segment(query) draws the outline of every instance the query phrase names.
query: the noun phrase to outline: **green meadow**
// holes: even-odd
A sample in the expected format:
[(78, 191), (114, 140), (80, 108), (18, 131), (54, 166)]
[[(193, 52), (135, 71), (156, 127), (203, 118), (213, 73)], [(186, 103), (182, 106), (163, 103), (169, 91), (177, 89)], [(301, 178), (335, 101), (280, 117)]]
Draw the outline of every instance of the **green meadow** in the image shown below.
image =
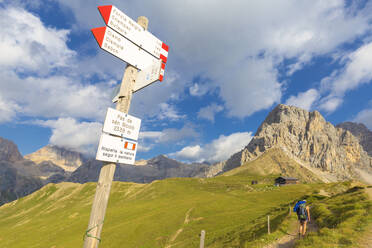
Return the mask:
[[(372, 219), (372, 202), (366, 194), (365, 192), (365, 188), (358, 186), (354, 186), (341, 193), (335, 194), (330, 197), (321, 196), (316, 194), (309, 197), (310, 204), (313, 203), (312, 213), (313, 217), (316, 221), (318, 227), (318, 231), (314, 233), (310, 233), (306, 239), (297, 242), (297, 247), (305, 248), (316, 247), (322, 248), (333, 247), (358, 247), (358, 242), (361, 236), (371, 227)], [(371, 240), (372, 245), (372, 237), (366, 237), (366, 239)], [(343, 186), (348, 185), (348, 183), (344, 183)], [(338, 186), (341, 184), (335, 184)]]
[[(348, 183), (328, 184), (301, 184), (282, 187), (274, 187), (272, 181), (275, 176), (263, 177), (239, 173), (232, 176), (220, 176), (213, 178), (178, 178), (155, 181), (149, 184), (140, 184), (120, 182), (114, 182), (112, 188), (101, 237), (100, 248), (111, 247), (134, 247), (143, 248), (166, 247), (199, 247), (201, 229), (206, 231), (205, 247), (262, 247), (284, 234), (295, 215), (288, 217), (290, 205), (292, 207), (296, 200), (307, 197), (315, 208), (314, 217), (318, 218), (322, 234), (327, 232), (329, 218), (343, 217), (343, 221), (334, 223), (340, 226), (349, 221), (353, 227), (361, 221), (356, 216), (362, 215), (370, 217), (370, 204), (361, 191), (345, 193), (351, 187)], [(59, 248), (82, 247), (84, 235), (87, 227), (96, 185), (95, 183), (80, 184), (68, 183), (50, 184), (30, 195), (0, 207), (0, 248), (22, 248), (26, 247)], [(348, 230), (343, 228), (337, 235), (336, 240), (353, 244), (353, 240), (342, 240), (342, 234)], [(267, 235), (267, 215), (270, 215), (272, 235)], [(321, 189), (334, 194), (328, 198), (318, 194)], [(318, 240), (311, 241), (299, 243), (300, 247), (308, 247)], [(251, 180), (259, 178), (259, 184), (251, 186)], [(353, 203), (347, 201), (348, 195), (342, 198), (342, 194), (349, 194)], [(330, 211), (339, 214), (330, 216)], [(327, 207), (328, 200), (333, 207)], [(344, 215), (342, 208), (348, 209)], [(369, 211), (362, 211), (366, 206)]]

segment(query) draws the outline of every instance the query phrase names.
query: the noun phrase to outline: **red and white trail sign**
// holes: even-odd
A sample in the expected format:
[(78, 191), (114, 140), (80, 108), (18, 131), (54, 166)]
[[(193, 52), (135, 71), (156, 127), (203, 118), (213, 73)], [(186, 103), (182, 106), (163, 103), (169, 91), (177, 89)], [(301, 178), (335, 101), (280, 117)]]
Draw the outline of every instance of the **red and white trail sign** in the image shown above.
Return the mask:
[(137, 23), (113, 5), (108, 5), (106, 6), (99, 6), (98, 9), (107, 26), (108, 26), (122, 35), (157, 58), (161, 59), (165, 64), (167, 61), (169, 47), (166, 44), (149, 32), (145, 30)]
[(108, 162), (128, 164), (134, 164), (137, 148), (137, 142), (114, 136), (102, 132), (96, 155), (96, 160)]
[(157, 81), (162, 81), (164, 76), (164, 73), (165, 65), (160, 59), (152, 65), (143, 70), (139, 71), (137, 75), (136, 83), (135, 83), (133, 88), (133, 92), (136, 92), (145, 87)]
[(108, 27), (99, 27), (91, 30), (97, 42), (101, 48), (131, 65), (141, 70), (143, 70), (151, 66), (159, 60), (144, 50), (140, 48), (132, 42), (122, 36), (115, 31)]

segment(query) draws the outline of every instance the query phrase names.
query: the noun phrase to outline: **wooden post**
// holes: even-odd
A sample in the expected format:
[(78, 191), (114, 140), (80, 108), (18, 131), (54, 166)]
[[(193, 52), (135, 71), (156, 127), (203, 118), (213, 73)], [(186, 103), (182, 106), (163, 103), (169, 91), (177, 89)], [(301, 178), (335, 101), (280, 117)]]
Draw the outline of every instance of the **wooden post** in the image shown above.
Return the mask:
[[(97, 248), (99, 244), (100, 240), (100, 236), (102, 229), (107, 206), (110, 193), (111, 186), (113, 179), (116, 167), (116, 163), (106, 163), (106, 161), (101, 169), (95, 195), (94, 200), (92, 207), (91, 214), (87, 230), (84, 239), (84, 248)], [(128, 65), (125, 70), (120, 89), (119, 98), (118, 103), (117, 101), (116, 109), (127, 114), (129, 111), (132, 95), (132, 91), (137, 75), (137, 70), (135, 67)], [(146, 30), (148, 26), (148, 19), (143, 16), (139, 16), (137, 22)]]
[(267, 218), (268, 216), (267, 220), (268, 234), (270, 234), (270, 218), (268, 214)]
[(200, 248), (204, 248), (205, 233), (205, 230), (203, 230), (201, 231), (200, 240)]

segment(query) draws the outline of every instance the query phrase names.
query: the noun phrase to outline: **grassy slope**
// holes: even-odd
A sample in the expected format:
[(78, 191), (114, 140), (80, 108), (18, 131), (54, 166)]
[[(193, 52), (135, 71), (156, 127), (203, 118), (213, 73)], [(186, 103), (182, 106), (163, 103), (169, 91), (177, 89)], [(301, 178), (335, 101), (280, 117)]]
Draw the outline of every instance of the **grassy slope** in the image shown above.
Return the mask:
[[(212, 248), (227, 247), (261, 247), (263, 243), (268, 243), (284, 233), (277, 231), (271, 236), (266, 235), (266, 217), (270, 214), (272, 232), (278, 227), (288, 214), (288, 206), (298, 199), (323, 189), (336, 196), (350, 187), (345, 183), (321, 184), (302, 184), (283, 187), (273, 187), (272, 182), (278, 171), (285, 172), (291, 171), (304, 180), (298, 164), (276, 150), (272, 150), (254, 161), (221, 176), (207, 179), (187, 178), (179, 178), (156, 181), (150, 184), (141, 184), (114, 182), (106, 215), (100, 248), (111, 247), (139, 247), (143, 248), (166, 247), (198, 247), (200, 230), (206, 230), (206, 247)], [(64, 183), (58, 185), (51, 184), (24, 198), (0, 207), (0, 248), (35, 247), (60, 248), (81, 247), (83, 243), (83, 236), (87, 227), (95, 188), (95, 183), (82, 184)], [(314, 197), (313, 205), (320, 205), (326, 199)], [(253, 178), (263, 184), (250, 185)], [(334, 197), (336, 206), (345, 204)], [(328, 218), (320, 214), (319, 218)], [(363, 199), (356, 196), (355, 200)], [(278, 166), (272, 170), (269, 168)]]
[(372, 222), (372, 203), (369, 199), (363, 187), (356, 186), (345, 191), (329, 197), (325, 197), (314, 195), (308, 199), (313, 203), (312, 214), (313, 217), (316, 221), (319, 228), (319, 232), (310, 234), (307, 238), (298, 242), (296, 247), (317, 247), (321, 248), (334, 247), (358, 247), (358, 240)]
[[(102, 235), (101, 247), (164, 247), (169, 244), (173, 244), (177, 247), (197, 247), (199, 242), (198, 235), (202, 229), (206, 230), (206, 247), (245, 247), (249, 241), (259, 237), (265, 230), (266, 215), (271, 212), (274, 223), (280, 221), (275, 215), (285, 215), (289, 203), (305, 194), (311, 190), (311, 185), (299, 185), (279, 188), (261, 185), (249, 186), (250, 181), (241, 177), (219, 177), (208, 179), (198, 179), (190, 178), (161, 180), (145, 185), (119, 182), (115, 182), (113, 186)], [(82, 185), (69, 183), (56, 184), (50, 184), (33, 194), (14, 202), (0, 207), (0, 247), (52, 247), (56, 248), (65, 247), (77, 247), (82, 246), (82, 239), (88, 223), (91, 205), (96, 185), (92, 183)], [(177, 237), (174, 236), (179, 229), (183, 229)], [(271, 210), (278, 207), (277, 211)]]
[(276, 176), (280, 175), (290, 177), (294, 177), (298, 178), (302, 182), (321, 182), (317, 175), (307, 169), (299, 164), (295, 161), (287, 156), (281, 149), (277, 148), (271, 148), (255, 160), (247, 163), (223, 174), (226, 176), (236, 175), (243, 176), (247, 176), (253, 178), (257, 177), (272, 180)]

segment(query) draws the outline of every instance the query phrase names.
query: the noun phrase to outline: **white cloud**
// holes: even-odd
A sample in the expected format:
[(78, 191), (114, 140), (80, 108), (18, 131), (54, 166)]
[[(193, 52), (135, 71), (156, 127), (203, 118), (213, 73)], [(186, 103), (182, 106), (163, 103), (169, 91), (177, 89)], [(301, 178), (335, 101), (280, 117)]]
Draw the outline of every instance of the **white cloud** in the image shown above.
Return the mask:
[(68, 30), (57, 30), (53, 28), (45, 27), (39, 18), (22, 9), (9, 7), (10, 8), (0, 8), (0, 16), (2, 16), (0, 23), (0, 29), (3, 31), (0, 39), (0, 50), (2, 54), (0, 57), (0, 65), (4, 68), (15, 68), (17, 71), (24, 72), (32, 71), (33, 73), (42, 74), (48, 73), (51, 69), (58, 69), (69, 66), (76, 53), (68, 48), (66, 44), (69, 32)]
[(220, 112), (224, 109), (223, 106), (219, 105), (215, 103), (210, 104), (210, 105), (200, 109), (197, 116), (198, 116), (198, 118), (206, 119), (214, 123), (215, 115), (216, 114)]
[(168, 128), (164, 129), (161, 131), (146, 131), (140, 132), (139, 136), (141, 140), (151, 140), (152, 143), (169, 143), (167, 144), (183, 141), (188, 138), (195, 138), (199, 136), (199, 135), (194, 128), (188, 125), (186, 125), (179, 129), (175, 128)]
[(252, 138), (252, 132), (239, 132), (226, 136), (222, 135), (218, 138), (212, 141), (212, 142), (201, 147), (200, 145), (190, 146), (185, 147), (179, 151), (174, 153), (168, 155), (177, 159), (185, 160), (192, 162), (198, 162), (207, 161), (212, 163), (222, 161), (228, 159), (230, 156), (244, 148), (249, 143)]
[(296, 96), (291, 96), (287, 99), (286, 104), (302, 108), (308, 110), (310, 110), (315, 101), (319, 99), (319, 94), (317, 90), (315, 89), (309, 89), (309, 90), (305, 92), (301, 92)]
[(321, 83), (322, 91), (329, 91), (329, 94), (321, 101), (320, 108), (325, 110), (329, 112), (332, 112), (338, 108), (342, 104), (343, 100), (342, 100), (346, 92), (358, 88), (361, 84), (371, 83), (372, 77), (372, 72), (371, 68), (372, 60), (372, 42), (363, 45), (343, 58), (345, 65), (342, 69), (333, 72), (330, 76), (323, 79)]
[[(352, 42), (371, 29), (372, 3), (368, 1), (363, 10), (359, 10), (354, 3), (346, 10), (344, 0), (325, 1), (321, 0), (310, 1), (304, 0), (295, 1), (291, 0), (275, 1), (250, 1), (218, 2), (210, 0), (199, 1), (176, 2), (171, 0), (123, 2), (114, 0), (113, 4), (136, 20), (136, 15), (145, 15), (150, 19), (149, 30), (170, 45), (169, 61), (166, 70), (175, 71), (174, 68), (182, 68), (182, 77), (177, 84), (181, 88), (175, 88), (177, 94), (185, 88), (193, 77), (201, 75), (211, 81), (211, 88), (220, 88), (219, 92), (221, 99), (225, 102), (225, 106), (231, 116), (246, 117), (259, 110), (268, 108), (272, 105), (280, 101), (282, 89), (278, 80), (278, 74), (274, 69), (287, 58), (294, 62), (288, 66), (288, 75), (300, 69), (318, 55), (331, 55), (339, 49), (340, 45)], [(85, 1), (68, 0), (59, 2), (73, 11), (80, 27), (90, 27), (100, 19), (98, 12), (89, 5), (88, 10)], [(160, 103), (165, 102), (170, 98), (169, 94), (158, 99), (152, 94), (151, 102)], [(271, 94), (263, 94), (262, 88)], [(190, 94), (199, 94), (191, 89)], [(143, 103), (149, 101), (142, 99)]]
[(362, 84), (371, 82), (372, 76), (372, 72), (371, 68), (372, 60), (372, 42), (365, 44), (344, 58), (346, 62), (345, 68), (332, 76), (331, 81), (327, 81), (331, 83), (332, 90), (332, 94), (338, 96), (342, 96), (346, 91), (351, 90), (356, 88)]
[(194, 83), (189, 89), (189, 91), (190, 95), (195, 96), (202, 96), (206, 94), (209, 90), (209, 88), (206, 84), (202, 84)]
[(321, 100), (319, 107), (319, 108), (328, 112), (329, 113), (333, 112), (334, 111), (342, 104), (343, 100), (341, 97), (334, 97), (330, 96), (332, 97), (327, 97)]
[(146, 152), (150, 151), (153, 147), (153, 146), (140, 143), (138, 143), (138, 146), (137, 151), (140, 152)]
[(182, 119), (183, 119), (187, 116), (183, 115), (180, 115), (173, 105), (171, 105), (167, 103), (161, 103), (160, 106), (160, 112), (156, 119), (162, 120), (167, 119), (171, 121), (176, 121)]
[(167, 128), (160, 131), (141, 131), (139, 135), (139, 147), (140, 151), (146, 152), (151, 150), (157, 145), (164, 145), (169, 146), (180, 145), (184, 145), (187, 140), (194, 139), (199, 137), (199, 133), (191, 126), (186, 124), (186, 125), (179, 129), (175, 128)]
[(67, 44), (69, 31), (57, 29), (45, 26), (38, 17), (23, 9), (9, 6), (0, 10), (1, 19), (0, 26), (2, 33), (0, 40), (0, 50), (2, 54), (0, 58), (0, 97), (2, 104), (1, 121), (10, 121), (21, 115), (39, 118), (50, 118), (67, 117), (91, 119), (102, 119), (107, 108), (110, 104), (110, 94), (113, 87), (112, 80), (108, 80), (104, 83), (98, 83), (94, 85), (89, 84), (88, 75), (79, 70), (76, 52), (68, 48)]
[(0, 75), (1, 79), (0, 84), (1, 91), (0, 96), (5, 102), (11, 102), (20, 107), (12, 109), (22, 111), (20, 114), (33, 117), (54, 118), (62, 117), (89, 118), (99, 120), (103, 120), (107, 108), (111, 103), (110, 95), (112, 87), (105, 83), (90, 85), (81, 83), (79, 78), (59, 76), (41, 77), (26, 77), (22, 78), (13, 72), (4, 72), (0, 70)]
[(38, 121), (34, 122), (34, 123), (44, 127), (48, 127), (52, 129), (52, 134), (50, 138), (49, 143), (54, 145), (70, 149), (86, 154), (90, 155), (95, 154), (96, 150), (97, 149), (102, 128), (102, 124), (95, 122), (79, 122), (72, 118), (60, 118), (56, 120)]
[(234, 69), (229, 71), (229, 74), (221, 75), (224, 81), (221, 81), (219, 86), (221, 90), (220, 93), (225, 102), (226, 107), (230, 115), (242, 118), (248, 116), (261, 109), (265, 109), (280, 101), (281, 97), (281, 84), (277, 80), (277, 72), (274, 68), (272, 61), (268, 58), (264, 58), (260, 59), (247, 59)]
[(142, 139), (159, 139), (161, 135), (162, 137), (162, 132), (160, 131), (141, 131), (139, 134), (139, 138)]
[(131, 107), (130, 111), (140, 118), (153, 119), (157, 122), (159, 120), (165, 120), (176, 121), (181, 120), (185, 118), (185, 114), (180, 114), (173, 103), (180, 99), (182, 93), (184, 89), (181, 81), (178, 74), (174, 72), (170, 71), (165, 71), (166, 75), (164, 81), (155, 83), (137, 92), (133, 95)]
[(12, 121), (15, 117), (16, 116), (16, 112), (20, 110), (21, 109), (16, 103), (12, 102), (5, 101), (1, 98), (1, 94), (0, 97), (0, 123), (4, 122), (8, 122)]
[(370, 109), (365, 109), (358, 113), (354, 120), (353, 121), (365, 124), (371, 131), (372, 129), (372, 108), (368, 108)]
[[(275, 1), (252, 1), (218, 2), (210, 0), (200, 1), (177, 2), (170, 0), (125, 2), (114, 0), (113, 4), (135, 19), (137, 15), (146, 15), (150, 21), (149, 30), (169, 45), (170, 49), (164, 82), (154, 84), (134, 95), (131, 110), (140, 117), (164, 120), (183, 120), (185, 116), (172, 104), (182, 99), (185, 88), (194, 76), (201, 76), (210, 82), (207, 86), (203, 84), (193, 85), (189, 91), (190, 94), (206, 94), (209, 88), (218, 88), (217, 93), (224, 104), (229, 115), (243, 118), (281, 101), (283, 87), (278, 79), (279, 73), (275, 68), (287, 58), (294, 62), (288, 66), (288, 75), (300, 69), (318, 55), (331, 55), (339, 49), (340, 45), (352, 42), (370, 30), (371, 24), (372, 3), (368, 2), (363, 10), (357, 11), (354, 5), (347, 10), (343, 0), (322, 1), (291, 0)], [(62, 81), (63, 92), (54, 90), (50, 87), (30, 89), (30, 96), (24, 90), (22, 94), (10, 94), (0, 93), (2, 99), (7, 102), (11, 102), (25, 110), (25, 114), (30, 116), (51, 117), (100, 118), (107, 104), (107, 95), (97, 93), (109, 90), (95, 85), (88, 89), (84, 89), (87, 85), (78, 74), (88, 77), (94, 73), (105, 78), (119, 80), (124, 66), (122, 62), (99, 49), (93, 38), (81, 46), (95, 48), (98, 52), (97, 56), (77, 58), (76, 53), (66, 46), (70, 30), (63, 30), (47, 27), (41, 22), (39, 17), (19, 8), (5, 8), (0, 22), (3, 32), (0, 42), (4, 49), (9, 47), (14, 55), (9, 61), (0, 60), (5, 67), (12, 67), (14, 71), (29, 70), (38, 76), (25, 78), (32, 81), (51, 82), (56, 79)], [(76, 22), (71, 29), (78, 32), (104, 25), (96, 8), (100, 1), (87, 2), (80, 0), (66, 0), (58, 2), (68, 14), (71, 10)], [(68, 66), (69, 75), (47, 75), (44, 73), (58, 71)], [(2, 73), (10, 78), (9, 82), (20, 81), (21, 77), (10, 76)], [(42, 7), (42, 4), (34, 4), (33, 8)], [(92, 107), (84, 105), (88, 102), (93, 103)], [(94, 103), (85, 99), (97, 99)], [(47, 98), (50, 91), (54, 97)], [(35, 32), (24, 31), (25, 27)], [(18, 56), (20, 50), (24, 56)], [(24, 84), (15, 84), (20, 88)], [(46, 103), (52, 103), (49, 109)], [(21, 6), (23, 1), (16, 1)]]
[(170, 154), (170, 156), (174, 156), (177, 158), (194, 161), (195, 159), (197, 162), (201, 162), (205, 160), (199, 158), (202, 156), (203, 150), (199, 145), (194, 145), (196, 146), (188, 146), (183, 148), (179, 151), (175, 153)]

